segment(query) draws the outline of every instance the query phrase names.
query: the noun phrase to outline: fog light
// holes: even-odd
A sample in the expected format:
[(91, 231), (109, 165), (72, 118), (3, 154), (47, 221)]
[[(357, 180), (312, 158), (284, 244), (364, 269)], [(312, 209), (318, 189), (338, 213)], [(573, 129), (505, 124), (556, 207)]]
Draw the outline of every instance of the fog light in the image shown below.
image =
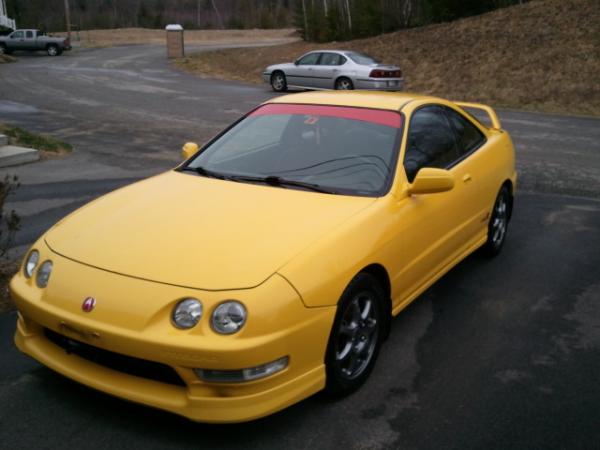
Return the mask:
[(275, 361), (251, 368), (236, 370), (224, 370), (202, 369), (194, 369), (197, 376), (204, 381), (212, 382), (225, 383), (245, 382), (267, 377), (283, 370), (288, 366), (289, 358), (286, 356)]

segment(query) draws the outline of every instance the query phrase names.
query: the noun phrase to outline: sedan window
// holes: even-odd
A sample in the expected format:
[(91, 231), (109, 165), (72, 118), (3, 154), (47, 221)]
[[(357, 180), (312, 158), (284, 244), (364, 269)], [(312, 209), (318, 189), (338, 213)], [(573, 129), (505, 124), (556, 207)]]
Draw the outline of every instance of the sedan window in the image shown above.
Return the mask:
[(411, 183), (421, 167), (442, 168), (446, 168), (459, 158), (454, 134), (441, 106), (429, 106), (420, 109), (414, 113), (410, 122), (404, 165), (408, 179)]
[(353, 61), (358, 64), (365, 65), (373, 65), (378, 64), (378, 61), (371, 57), (367, 55), (361, 53), (355, 52), (347, 52), (346, 55)]
[(346, 60), (344, 57), (338, 54), (334, 53), (323, 53), (319, 62), (319, 65), (336, 66), (344, 64)]
[(320, 55), (320, 53), (311, 53), (303, 57), (298, 61), (298, 65), (316, 65)]
[(485, 140), (485, 138), (481, 132), (471, 123), (461, 115), (453, 110), (447, 109), (446, 111), (449, 119), (456, 133), (459, 148), (459, 152), (461, 156), (465, 155), (473, 151), (482, 145)]

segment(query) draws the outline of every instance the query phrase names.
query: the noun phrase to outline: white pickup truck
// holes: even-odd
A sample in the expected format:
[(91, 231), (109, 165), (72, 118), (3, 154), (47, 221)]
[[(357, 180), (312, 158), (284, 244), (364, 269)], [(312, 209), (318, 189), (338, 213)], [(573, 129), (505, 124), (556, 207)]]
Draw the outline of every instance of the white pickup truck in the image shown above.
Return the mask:
[(62, 54), (63, 51), (72, 49), (68, 38), (56, 37), (49, 36), (45, 33), (35, 29), (18, 29), (6, 36), (0, 36), (0, 54), (9, 54), (15, 51), (46, 51), (49, 56), (56, 56)]

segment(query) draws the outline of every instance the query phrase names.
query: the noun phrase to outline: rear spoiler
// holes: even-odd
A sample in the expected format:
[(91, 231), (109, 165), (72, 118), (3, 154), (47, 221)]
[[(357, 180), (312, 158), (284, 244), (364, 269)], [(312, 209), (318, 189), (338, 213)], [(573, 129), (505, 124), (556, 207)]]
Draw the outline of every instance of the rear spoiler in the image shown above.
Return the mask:
[(491, 129), (501, 129), (501, 125), (497, 115), (493, 109), (489, 106), (483, 104), (466, 102), (453, 102), (457, 105), (463, 108), (471, 108), (475, 109), (482, 110), (487, 113), (491, 122)]

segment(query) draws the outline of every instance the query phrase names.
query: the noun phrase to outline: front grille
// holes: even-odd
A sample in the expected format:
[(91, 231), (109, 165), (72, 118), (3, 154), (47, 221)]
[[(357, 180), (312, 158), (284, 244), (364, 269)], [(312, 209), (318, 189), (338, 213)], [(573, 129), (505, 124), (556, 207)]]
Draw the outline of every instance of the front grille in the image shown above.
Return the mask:
[(173, 368), (167, 365), (133, 357), (98, 348), (88, 344), (75, 340), (66, 337), (49, 329), (44, 329), (45, 335), (50, 341), (63, 349), (69, 354), (73, 354), (99, 365), (106, 367), (110, 369), (131, 375), (152, 380), (179, 386), (186, 386), (184, 382)]

